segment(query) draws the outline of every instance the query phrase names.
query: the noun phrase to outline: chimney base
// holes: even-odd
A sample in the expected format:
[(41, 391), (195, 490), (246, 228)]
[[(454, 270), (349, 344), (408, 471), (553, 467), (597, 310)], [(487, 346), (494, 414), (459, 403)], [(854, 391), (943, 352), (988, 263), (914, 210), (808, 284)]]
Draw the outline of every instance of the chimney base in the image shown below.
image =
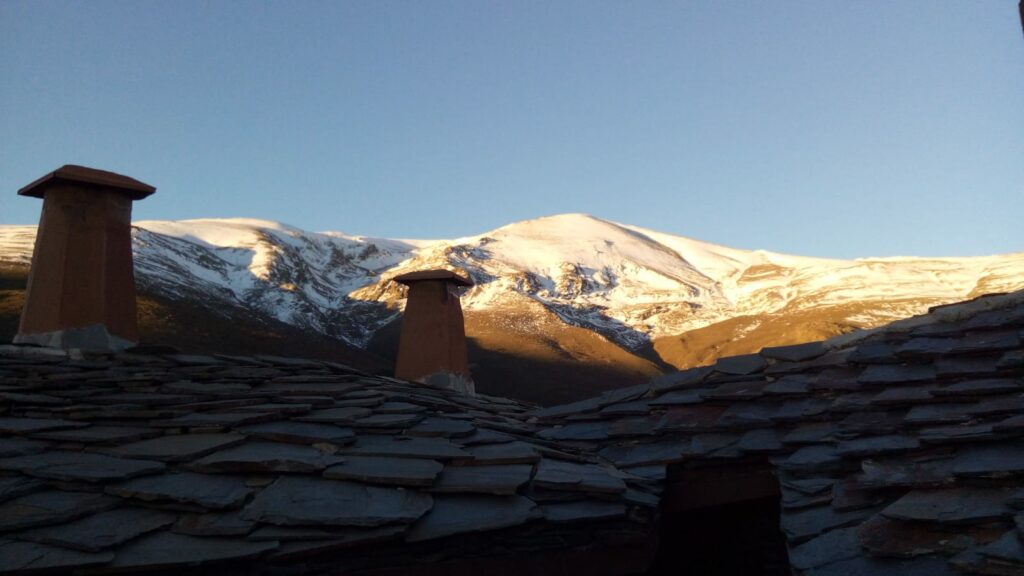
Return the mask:
[(71, 328), (55, 331), (24, 334), (17, 334), (12, 341), (16, 344), (32, 344), (50, 348), (73, 349), (80, 349), (87, 352), (118, 352), (133, 347), (136, 343), (109, 333), (103, 324), (94, 324), (80, 328)]

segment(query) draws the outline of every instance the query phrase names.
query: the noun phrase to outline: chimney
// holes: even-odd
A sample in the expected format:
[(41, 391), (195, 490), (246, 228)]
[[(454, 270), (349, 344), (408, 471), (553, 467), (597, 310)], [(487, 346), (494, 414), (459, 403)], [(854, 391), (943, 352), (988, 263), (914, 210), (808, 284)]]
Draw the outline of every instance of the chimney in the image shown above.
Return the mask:
[(25, 304), (15, 342), (65, 348), (80, 348), (93, 351), (121, 350), (137, 343), (138, 335), (130, 221), (132, 201), (142, 199), (155, 192), (155, 188), (131, 178), (110, 172), (73, 165), (65, 165), (19, 190), (18, 195), (44, 199), (27, 287)]
[(437, 382), (462, 391), (472, 393), (473, 387), (468, 366), (464, 321), (458, 292), (459, 288), (474, 285), (469, 279), (448, 270), (427, 270), (395, 276), (394, 281), (408, 286), (408, 297), (402, 324), (395, 374), (397, 378)]

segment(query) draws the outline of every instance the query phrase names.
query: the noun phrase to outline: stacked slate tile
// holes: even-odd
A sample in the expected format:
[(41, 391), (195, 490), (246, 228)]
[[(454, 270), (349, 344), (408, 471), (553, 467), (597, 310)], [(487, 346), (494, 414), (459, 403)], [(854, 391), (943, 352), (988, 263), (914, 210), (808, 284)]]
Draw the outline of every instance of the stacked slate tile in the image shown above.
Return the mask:
[(531, 411), (540, 439), (561, 442), (583, 452), (597, 453), (626, 474), (647, 478), (663, 487), (708, 469), (727, 466), (740, 470), (766, 463), (777, 477), (781, 491), (781, 523), (794, 573), (812, 576), (887, 574), (971, 574), (1024, 575), (1024, 292), (934, 310), (932, 314), (854, 338), (763, 349), (761, 353), (721, 359), (714, 364), (660, 377), (645, 385), (609, 392), (593, 399)]
[(0, 346), (0, 574), (54, 572), (99, 574), (145, 573), (318, 574), (407, 567), (482, 556), (510, 558), (559, 547), (584, 552), (629, 538), (644, 539), (655, 516), (656, 488), (649, 479), (620, 471), (600, 457), (555, 440), (539, 438), (526, 413), (534, 407), (506, 399), (465, 395), (451, 390), (366, 374), (334, 363), (267, 356), (246, 357), (147, 352), (94, 355), (40, 348)]

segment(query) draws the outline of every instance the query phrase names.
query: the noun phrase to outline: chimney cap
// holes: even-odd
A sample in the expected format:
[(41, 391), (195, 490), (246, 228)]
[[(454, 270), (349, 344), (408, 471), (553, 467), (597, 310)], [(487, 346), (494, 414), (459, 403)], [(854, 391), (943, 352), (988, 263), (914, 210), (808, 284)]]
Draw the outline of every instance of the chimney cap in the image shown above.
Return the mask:
[(61, 167), (45, 175), (22, 188), (18, 191), (18, 195), (40, 198), (44, 198), (46, 191), (52, 186), (61, 182), (68, 182), (112, 189), (125, 194), (133, 200), (140, 200), (147, 197), (155, 192), (156, 188), (130, 177), (107, 171), (70, 164)]
[(451, 282), (459, 286), (469, 287), (475, 285), (472, 281), (466, 277), (452, 271), (443, 269), (436, 269), (432, 270), (426, 270), (402, 274), (393, 278), (393, 281), (406, 285), (421, 281), (442, 280)]

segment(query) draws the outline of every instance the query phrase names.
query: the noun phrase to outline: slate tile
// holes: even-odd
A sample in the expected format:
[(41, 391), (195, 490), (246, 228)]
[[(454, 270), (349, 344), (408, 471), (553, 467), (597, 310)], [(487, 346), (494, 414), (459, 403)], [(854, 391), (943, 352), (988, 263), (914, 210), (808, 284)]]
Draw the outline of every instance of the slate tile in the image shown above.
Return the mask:
[(837, 391), (855, 391), (861, 389), (863, 386), (859, 380), (860, 375), (860, 371), (850, 366), (842, 366), (821, 371), (811, 385), (812, 390)]
[(595, 421), (591, 422), (581, 422), (573, 423), (546, 429), (538, 433), (538, 437), (550, 440), (605, 440), (609, 438), (610, 434), (610, 423), (603, 421)]
[(419, 518), (432, 508), (434, 501), (430, 495), (410, 490), (369, 486), (345, 481), (295, 476), (282, 476), (259, 494), (242, 512), (242, 518), (253, 521), (281, 525), (378, 526), (395, 523), (409, 523)]
[(760, 354), (748, 354), (743, 355), (719, 358), (714, 365), (714, 370), (720, 373), (734, 375), (749, 375), (763, 370), (767, 365), (767, 361)]
[(251, 473), (284, 472), (302, 473), (319, 472), (330, 466), (342, 462), (342, 458), (324, 453), (313, 447), (301, 445), (260, 441), (250, 441), (243, 444), (222, 450), (204, 457), (190, 464), (189, 468), (196, 471), (208, 473)]
[(540, 506), (544, 520), (554, 523), (591, 522), (620, 518), (626, 516), (626, 506), (620, 503), (590, 500), (545, 504)]
[(923, 486), (946, 484), (953, 479), (953, 463), (951, 458), (943, 459), (917, 460), (908, 459), (866, 460), (861, 463), (862, 473), (858, 478), (859, 483), (864, 486), (875, 487)]
[(240, 427), (237, 431), (256, 438), (271, 441), (299, 444), (307, 444), (327, 443), (340, 446), (350, 444), (355, 441), (355, 433), (350, 429), (332, 425), (290, 421), (269, 422)]
[(954, 338), (919, 337), (911, 339), (895, 348), (895, 354), (902, 358), (926, 358), (947, 355), (953, 352), (957, 347), (959, 340)]
[(668, 408), (661, 423), (657, 426), (656, 431), (661, 432), (696, 431), (709, 430), (714, 429), (723, 413), (727, 410), (727, 406), (695, 405), (693, 406), (681, 406)]
[(875, 395), (870, 401), (872, 405), (879, 405), (883, 406), (892, 405), (910, 405), (934, 401), (934, 397), (932, 393), (939, 387), (936, 386), (897, 386), (890, 387)]
[(1024, 414), (1021, 415), (1013, 416), (1000, 421), (993, 425), (993, 430), (997, 432), (1006, 432), (1017, 433), (1024, 432)]
[(357, 428), (386, 429), (404, 429), (414, 425), (424, 418), (418, 414), (375, 414), (353, 421), (350, 425)]
[(531, 464), (539, 461), (541, 457), (533, 445), (519, 441), (497, 444), (472, 445), (468, 451), (474, 459), (474, 463), (481, 465), (510, 464)]
[(448, 418), (434, 417), (427, 417), (411, 428), (405, 431), (405, 435), (430, 437), (434, 436), (447, 438), (460, 437), (465, 437), (473, 434), (477, 429), (475, 425), (470, 422)]
[(898, 384), (933, 381), (936, 377), (934, 367), (929, 364), (921, 364), (887, 365), (870, 365), (865, 368), (858, 379), (859, 383), (872, 385), (887, 384)]
[(611, 471), (601, 466), (593, 464), (583, 464), (545, 458), (538, 463), (534, 481), (536, 487), (555, 490), (567, 490), (602, 493), (623, 493), (626, 489), (625, 483), (619, 478), (614, 476)]
[(852, 412), (865, 411), (873, 409), (872, 401), (878, 393), (875, 392), (855, 392), (841, 395), (834, 398), (828, 411), (835, 412)]
[(611, 421), (609, 429), (609, 436), (612, 438), (619, 438), (641, 436), (648, 436), (656, 434), (665, 425), (668, 420), (664, 415), (640, 416), (620, 418)]
[(1003, 395), (987, 397), (975, 404), (964, 406), (967, 413), (973, 416), (986, 416), (1002, 414), (1019, 413), (1024, 412), (1024, 394), (1015, 394), (1011, 395)]
[(857, 530), (858, 542), (873, 555), (889, 557), (906, 558), (932, 554), (948, 554), (958, 552), (975, 545), (976, 541), (971, 532), (976, 528), (959, 526), (955, 532), (951, 532), (949, 527), (927, 523), (896, 520), (877, 514), (859, 526)]
[(171, 531), (181, 534), (196, 536), (243, 536), (249, 534), (255, 527), (254, 523), (241, 518), (237, 511), (196, 514), (196, 513), (186, 514), (180, 517), (174, 525)]
[(437, 495), (435, 499), (433, 509), (412, 526), (406, 537), (406, 541), (415, 542), (430, 540), (462, 533), (495, 530), (523, 524), (539, 515), (536, 504), (527, 498), (520, 496), (448, 495)]
[(444, 438), (397, 437), (377, 435), (360, 435), (354, 444), (341, 448), (340, 453), (344, 455), (377, 456), (392, 456), (446, 460), (471, 458), (470, 453), (464, 450), (458, 445)]
[(816, 423), (801, 425), (785, 434), (782, 438), (783, 443), (788, 444), (810, 444), (828, 442), (835, 439), (838, 428), (837, 424), (832, 422), (822, 422)]
[(760, 352), (761, 356), (771, 359), (792, 362), (800, 362), (814, 359), (824, 355), (828, 350), (823, 342), (817, 341), (808, 343), (763, 348)]
[(642, 415), (650, 413), (650, 404), (644, 400), (634, 400), (634, 401), (618, 403), (609, 405), (601, 409), (599, 413), (603, 417), (625, 416), (634, 415)]
[(848, 357), (848, 361), (852, 363), (871, 364), (878, 364), (893, 363), (900, 362), (895, 352), (896, 347), (890, 343), (886, 342), (866, 342), (857, 346), (854, 350)]
[(1017, 330), (1003, 330), (1001, 331), (979, 332), (966, 334), (959, 341), (954, 351), (958, 353), (972, 353), (1018, 349), (1022, 346), (1021, 338)]
[(952, 384), (939, 389), (934, 392), (936, 396), (971, 396), (997, 394), (1019, 392), (1024, 391), (1024, 382), (1019, 379), (994, 379), (968, 380)]
[(960, 424), (958, 425), (924, 428), (919, 431), (918, 436), (922, 442), (932, 444), (940, 444), (983, 441), (994, 438), (996, 434), (991, 424), (971, 425)]
[(245, 441), (246, 437), (239, 434), (226, 433), (222, 434), (192, 434), (168, 435), (102, 450), (106, 453), (129, 458), (150, 459), (168, 462), (181, 462), (195, 459), (218, 450), (239, 444)]
[[(305, 561), (315, 555), (335, 554), (357, 546), (367, 546), (397, 539), (407, 530), (405, 525), (369, 528), (343, 528), (320, 531), (324, 534), (330, 534), (330, 537), (310, 538), (303, 541), (283, 541), (279, 547), (268, 555), (267, 561), (277, 563), (287, 563), (293, 561)], [(270, 526), (260, 530), (261, 539), (268, 538), (276, 533), (280, 534), (288, 528)], [(306, 529), (306, 533), (312, 532)]]
[(743, 429), (771, 426), (774, 418), (780, 410), (779, 404), (771, 403), (737, 402), (728, 407), (721, 415), (716, 422), (716, 427)]
[(827, 399), (811, 398), (795, 400), (786, 401), (772, 416), (772, 420), (782, 422), (807, 420), (824, 414), (832, 407), (832, 401)]
[(661, 442), (613, 446), (602, 449), (599, 454), (619, 467), (638, 466), (657, 464), (662, 465), (682, 461), (684, 449), (688, 443), (687, 439), (672, 439)]
[(0, 458), (29, 455), (41, 452), (50, 445), (48, 443), (19, 437), (6, 437), (0, 439)]
[(252, 492), (242, 479), (230, 477), (199, 474), (188, 472), (178, 472), (162, 475), (139, 478), (107, 487), (106, 491), (110, 494), (159, 504), (174, 503), (196, 504), (209, 509), (224, 509), (240, 506)]
[(762, 380), (755, 380), (732, 382), (726, 383), (713, 388), (708, 389), (702, 396), (707, 400), (746, 400), (758, 398), (764, 395), (764, 389), (767, 385), (767, 381)]
[(68, 522), (90, 514), (113, 508), (120, 503), (117, 499), (101, 494), (55, 490), (48, 490), (32, 493), (13, 499), (0, 505), (0, 531), (9, 531)]
[(917, 439), (908, 436), (898, 435), (863, 437), (842, 441), (837, 445), (837, 451), (840, 456), (846, 458), (855, 458), (884, 455), (904, 452), (916, 449), (921, 445)]
[(859, 510), (839, 512), (827, 505), (792, 511), (784, 509), (781, 520), (781, 527), (792, 545), (804, 542), (827, 531), (859, 524), (863, 519), (872, 515), (872, 510)]
[(84, 568), (90, 566), (106, 564), (114, 558), (114, 554), (110, 552), (94, 553), (87, 553), (30, 542), (0, 540), (0, 573), (36, 573), (44, 571), (49, 572), (56, 571), (67, 572), (73, 569)]
[(88, 423), (56, 419), (15, 417), (3, 416), (0, 419), (0, 432), (19, 434), (23, 434), (47, 430), (51, 430), (87, 427)]
[(516, 493), (520, 487), (530, 481), (533, 466), (529, 464), (522, 465), (462, 466), (446, 466), (431, 488), (432, 492), (461, 493), (476, 493), (502, 495), (511, 495)]
[(936, 374), (938, 378), (964, 376), (991, 375), (998, 371), (997, 362), (998, 358), (994, 357), (958, 356), (950, 356), (948, 357), (941, 357), (935, 360)]
[(650, 390), (656, 394), (668, 392), (674, 390), (700, 386), (714, 371), (713, 367), (707, 366), (689, 369), (684, 371), (658, 376), (654, 378), (650, 381)]
[(23, 476), (11, 476), (9, 477), (0, 477), (0, 503), (27, 494), (38, 491), (44, 488), (45, 484), (40, 480)]
[(330, 479), (349, 480), (374, 484), (385, 484), (409, 486), (431, 486), (444, 467), (441, 463), (434, 460), (426, 459), (373, 456), (368, 457), (348, 456), (344, 462), (330, 467), (324, 471), (323, 476)]
[(839, 430), (842, 435), (885, 434), (895, 432), (902, 427), (906, 414), (903, 410), (853, 413), (848, 415), (839, 422)]
[(456, 438), (455, 441), (464, 446), (471, 446), (485, 444), (494, 444), (511, 442), (515, 440), (515, 437), (508, 434), (487, 428), (477, 428), (475, 432), (469, 436)]
[(19, 538), (41, 543), (88, 552), (94, 552), (120, 545), (141, 535), (170, 525), (175, 521), (176, 515), (165, 512), (140, 508), (120, 508), (99, 513), (65, 524), (40, 528), (19, 534)]
[(783, 449), (780, 433), (773, 429), (761, 429), (745, 432), (736, 445), (741, 451), (751, 453), (766, 453), (775, 452)]
[(1011, 566), (1018, 570), (1024, 570), (1024, 543), (1015, 532), (1011, 530), (1005, 534), (1000, 539), (985, 546), (977, 550), (980, 555), (988, 558), (990, 563), (1005, 566)]
[(33, 438), (64, 442), (107, 444), (113, 444), (126, 443), (150, 438), (161, 435), (161, 431), (149, 428), (94, 425), (84, 428), (44, 432), (33, 434)]
[(0, 460), (0, 469), (18, 471), (31, 476), (56, 480), (97, 482), (130, 478), (137, 476), (161, 472), (166, 466), (161, 463), (117, 458), (99, 454), (61, 451), (50, 451), (42, 453), (5, 459)]
[(828, 564), (805, 572), (806, 576), (851, 576), (884, 575), (915, 576), (963, 576), (960, 572), (956, 571), (949, 567), (944, 558), (927, 557), (908, 559), (875, 559), (862, 556)]
[[(736, 434), (725, 434), (708, 433), (704, 434), (696, 434), (689, 439), (689, 443), (683, 445), (684, 456), (689, 457), (694, 457), (698, 456), (707, 457), (713, 457), (722, 456), (724, 451), (730, 450), (734, 447), (739, 438)], [(737, 458), (740, 454), (737, 449), (734, 453), (724, 454), (728, 458)]]
[(766, 394), (775, 395), (803, 395), (809, 393), (813, 379), (802, 376), (785, 376), (766, 385), (763, 390)]
[(693, 388), (695, 389), (677, 390), (668, 392), (648, 401), (649, 406), (655, 407), (660, 406), (689, 405), (694, 404), (699, 404), (704, 401), (703, 394), (710, 390), (706, 388)]
[(790, 471), (803, 472), (819, 471), (837, 467), (843, 461), (835, 448), (831, 446), (821, 445), (812, 445), (800, 448), (778, 464), (781, 469)]
[(114, 560), (110, 565), (112, 569), (123, 571), (154, 570), (159, 568), (168, 569), (180, 566), (194, 567), (215, 562), (233, 561), (237, 562), (249, 559), (254, 559), (278, 547), (278, 542), (253, 542), (232, 538), (197, 537), (162, 531), (138, 539), (119, 549)]
[(837, 482), (833, 486), (831, 504), (836, 511), (846, 511), (874, 507), (886, 501), (886, 494), (866, 488), (850, 477)]
[(999, 359), (996, 365), (998, 369), (1014, 369), (1024, 366), (1024, 350), (1012, 350), (1004, 353)]
[(968, 421), (971, 417), (970, 414), (971, 404), (958, 403), (956, 404), (946, 404), (918, 405), (911, 408), (904, 420), (908, 424), (916, 425), (935, 424), (948, 424)]
[(171, 419), (151, 422), (153, 426), (182, 428), (200, 428), (229, 427), (266, 421), (279, 418), (273, 413), (220, 412), (201, 412), (187, 414)]
[(1011, 511), (1004, 503), (1008, 492), (1004, 490), (963, 487), (953, 489), (919, 489), (910, 492), (884, 509), (881, 513), (888, 518), (900, 520), (960, 524), (978, 523), (1008, 518), (1012, 515)]
[(964, 448), (959, 451), (953, 460), (952, 471), (957, 477), (971, 477), (998, 478), (1016, 474), (1024, 473), (1024, 443), (1014, 441), (995, 444)]
[(331, 424), (341, 424), (350, 425), (356, 421), (371, 416), (373, 413), (371, 409), (360, 407), (340, 407), (313, 411), (305, 415), (296, 418), (297, 421)]
[(799, 570), (807, 570), (842, 560), (858, 557), (862, 553), (857, 538), (856, 528), (841, 528), (826, 532), (790, 550), (789, 555), (790, 566)]

